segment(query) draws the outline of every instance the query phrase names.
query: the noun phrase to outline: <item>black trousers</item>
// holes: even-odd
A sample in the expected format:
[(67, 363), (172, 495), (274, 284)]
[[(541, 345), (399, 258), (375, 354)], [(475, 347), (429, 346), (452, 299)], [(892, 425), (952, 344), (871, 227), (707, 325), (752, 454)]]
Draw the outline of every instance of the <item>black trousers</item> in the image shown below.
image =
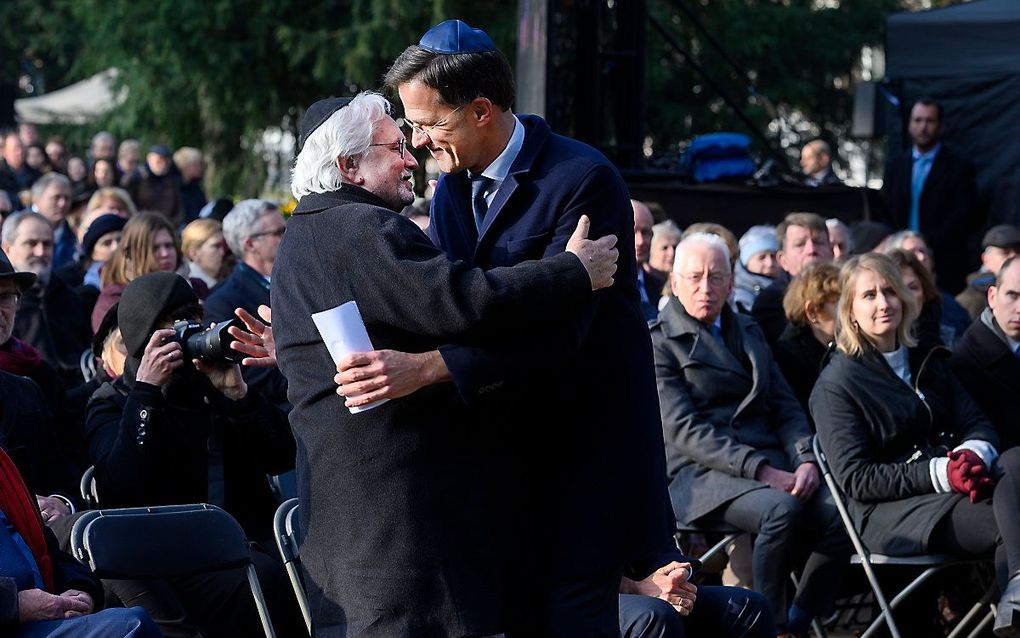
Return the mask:
[[(140, 606), (146, 610), (167, 638), (208, 638), (263, 635), (263, 631), (249, 586), (245, 570), (237, 569), (166, 580), (147, 581), (141, 580), (104, 580), (103, 584), (125, 607)], [(252, 548), (252, 557), (269, 609), (270, 616), (278, 637), (307, 635), (296, 600), (281, 562), (258, 549)]]
[(531, 588), (524, 592), (519, 591), (511, 594), (513, 598), (508, 616), (507, 638), (619, 638), (619, 590), (622, 574), (619, 570), (601, 574), (580, 576), (574, 579), (560, 580), (554, 584), (533, 581)]
[(623, 638), (775, 638), (777, 631), (768, 602), (759, 594), (739, 587), (699, 587), (694, 608), (688, 616), (683, 617), (670, 605), (661, 599), (636, 595), (619, 595), (620, 612), (619, 635)]
[(796, 567), (803, 565), (794, 603), (800, 608), (819, 616), (828, 613), (837, 595), (852, 552), (852, 546), (844, 530), (832, 497), (823, 484), (806, 503), (791, 495), (769, 487), (752, 491), (738, 497), (702, 519), (706, 524), (722, 522), (733, 527), (757, 535), (752, 552), (754, 590), (762, 594), (771, 606), (777, 625), (785, 626), (788, 608), (787, 588), (791, 571)]

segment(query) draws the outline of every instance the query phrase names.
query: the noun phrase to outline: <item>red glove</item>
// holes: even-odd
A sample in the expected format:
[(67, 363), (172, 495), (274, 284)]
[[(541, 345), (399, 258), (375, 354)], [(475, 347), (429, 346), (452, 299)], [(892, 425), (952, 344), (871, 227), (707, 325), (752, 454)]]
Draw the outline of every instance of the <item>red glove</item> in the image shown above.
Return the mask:
[(948, 477), (951, 488), (955, 492), (969, 495), (970, 502), (975, 502), (989, 491), (995, 484), (982, 460), (974, 451), (966, 449), (949, 452)]

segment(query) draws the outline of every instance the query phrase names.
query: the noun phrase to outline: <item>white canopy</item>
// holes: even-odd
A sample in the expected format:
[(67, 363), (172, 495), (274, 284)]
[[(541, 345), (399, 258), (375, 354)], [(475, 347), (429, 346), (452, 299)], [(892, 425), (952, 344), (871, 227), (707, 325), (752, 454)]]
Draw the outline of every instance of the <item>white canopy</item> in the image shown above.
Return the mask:
[(114, 93), (113, 84), (119, 71), (113, 67), (93, 76), (62, 88), (39, 96), (15, 100), (15, 113), (18, 121), (40, 124), (61, 123), (81, 124), (108, 112), (125, 101), (127, 97), (127, 89)]

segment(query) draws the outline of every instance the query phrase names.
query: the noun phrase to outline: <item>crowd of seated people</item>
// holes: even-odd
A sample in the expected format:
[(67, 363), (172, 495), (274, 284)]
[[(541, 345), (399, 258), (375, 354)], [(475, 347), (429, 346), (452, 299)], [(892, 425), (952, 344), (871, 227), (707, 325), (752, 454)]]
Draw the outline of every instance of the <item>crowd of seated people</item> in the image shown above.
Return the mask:
[[(659, 207), (632, 200), (640, 297), (654, 347), (669, 489), (678, 529), (736, 529), (750, 533), (747, 582), (756, 595), (689, 585), (690, 569), (668, 564), (645, 581), (621, 582), (621, 633), (626, 636), (727, 635), (806, 635), (813, 620), (827, 617), (840, 592), (851, 548), (810, 447), (816, 431), (859, 532), (872, 550), (893, 554), (937, 552), (994, 558), (1000, 590), (995, 623), (1000, 636), (1020, 626), (1020, 541), (1018, 534), (1014, 405), (1020, 398), (1020, 228), (933, 223), (935, 214), (965, 215), (969, 203), (957, 196), (949, 209), (893, 180), (887, 191), (890, 211), (865, 224), (849, 224), (809, 211), (792, 211), (775, 226), (758, 224), (740, 236), (709, 219), (682, 229)], [(287, 424), (286, 380), (271, 365), (249, 368), (187, 360), (170, 327), (177, 321), (223, 321), (239, 315), (256, 332), (258, 308), (268, 304), (274, 261), (287, 224), (278, 204), (263, 199), (206, 201), (198, 150), (150, 146), (97, 133), (86, 153), (74, 155), (58, 140), (27, 144), (15, 130), (3, 135), (0, 288), (0, 441), (29, 496), (4, 497), (1, 544), (20, 551), (18, 569), (0, 576), (0, 623), (46, 621), (39, 615), (12, 619), (9, 606), (22, 595), (63, 597), (77, 617), (107, 605), (146, 609), (122, 635), (150, 635), (150, 618), (166, 636), (256, 635), (260, 624), (241, 572), (161, 581), (106, 581), (102, 586), (61, 569), (70, 528), (85, 504), (76, 487), (83, 471), (92, 465), (102, 507), (208, 502), (220, 505), (238, 520), (257, 548), (252, 552), (280, 635), (300, 635), (305, 631), (272, 543), (270, 524), (278, 501), (265, 477), (293, 469), (296, 446)], [(910, 129), (920, 155), (937, 167), (944, 150), (921, 123)], [(735, 619), (762, 618), (740, 630), (719, 626), (736, 600), (746, 607)], [(24, 514), (25, 503), (39, 514), (40, 530)], [(951, 236), (968, 231), (978, 251)], [(967, 179), (967, 169), (953, 163), (954, 179)], [(791, 571), (799, 576), (799, 587), (787, 588)], [(938, 115), (922, 103), (917, 116)], [(940, 168), (925, 179), (944, 179)]]

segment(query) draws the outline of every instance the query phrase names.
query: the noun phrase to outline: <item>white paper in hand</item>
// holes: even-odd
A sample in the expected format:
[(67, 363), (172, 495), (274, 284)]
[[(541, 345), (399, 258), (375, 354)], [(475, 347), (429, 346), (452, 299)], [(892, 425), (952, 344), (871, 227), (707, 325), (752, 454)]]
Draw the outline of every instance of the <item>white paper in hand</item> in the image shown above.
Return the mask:
[[(335, 364), (348, 354), (368, 352), (374, 349), (355, 301), (350, 301), (334, 308), (313, 314), (312, 319)], [(368, 410), (385, 403), (390, 399), (383, 399), (364, 406), (348, 408), (354, 414)]]

